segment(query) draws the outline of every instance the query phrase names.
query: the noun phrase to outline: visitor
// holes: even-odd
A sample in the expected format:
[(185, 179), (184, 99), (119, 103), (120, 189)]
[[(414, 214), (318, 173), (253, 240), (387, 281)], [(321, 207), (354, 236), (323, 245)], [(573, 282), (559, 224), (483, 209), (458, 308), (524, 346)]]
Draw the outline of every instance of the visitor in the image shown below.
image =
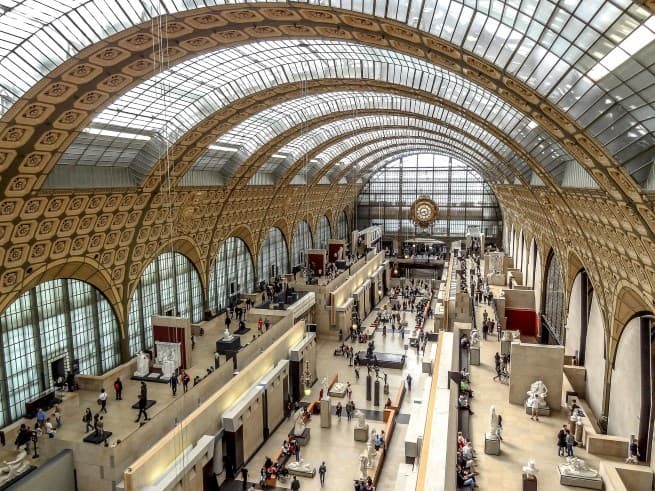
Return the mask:
[(90, 408), (86, 408), (82, 421), (85, 423), (85, 431), (86, 433), (90, 432), (93, 428), (92, 422), (93, 418), (93, 415)]
[(53, 415), (55, 419), (58, 429), (62, 424), (62, 412), (61, 405), (58, 403), (54, 405), (54, 411)]
[(565, 456), (566, 446), (566, 429), (567, 429), (566, 425), (563, 425), (561, 429), (559, 431), (557, 435), (558, 456)]
[(389, 396), (385, 404), (385, 409), (387, 409), (391, 408), (392, 404), (392, 402)]
[(408, 391), (411, 391), (411, 388), (412, 378), (410, 374), (408, 374), (406, 378), (407, 385)]
[(464, 394), (460, 394), (459, 396), (458, 403), (458, 407), (461, 409), (466, 409), (469, 413), (471, 415), (475, 414), (471, 411), (468, 400)]
[(538, 415), (539, 407), (539, 397), (534, 396), (532, 399), (530, 407), (531, 407), (531, 420), (534, 420), (539, 421)]
[(98, 398), (98, 403), (101, 407), (100, 411), (105, 413), (106, 415), (107, 411), (107, 394), (104, 388), (102, 388)]
[(182, 376), (183, 392), (185, 393), (188, 391), (188, 387), (190, 379), (190, 377), (187, 372), (183, 370), (182, 372)]
[(173, 396), (176, 396), (176, 394), (178, 383), (178, 379), (175, 373), (173, 373), (170, 378), (169, 383), (171, 387)]
[(472, 486), (476, 488), (478, 487), (476, 483), (475, 478), (473, 475), (466, 472), (464, 470), (460, 465), (457, 465), (457, 488), (469, 488)]
[(577, 445), (577, 443), (575, 439), (575, 437), (567, 428), (566, 433), (566, 443), (567, 455), (568, 457), (572, 457), (574, 456), (573, 451), (573, 447)]
[(263, 331), (263, 319), (260, 317), (258, 320), (257, 324), (258, 328), (258, 331), (261, 335)]
[(269, 319), (265, 317), (264, 322), (265, 329), (267, 332), (270, 328), (271, 323)]
[(113, 384), (115, 392), (115, 400), (121, 400), (122, 398), (122, 388), (123, 390), (122, 382), (119, 377), (117, 377)]
[(245, 467), (244, 466), (241, 470), (242, 479), (243, 483), (243, 487), (244, 491), (247, 487), (248, 483), (248, 469)]
[(327, 468), (324, 460), (319, 467), (319, 473), (320, 483), (321, 487), (323, 487), (325, 483), (325, 476)]
[(39, 407), (37, 410), (36, 418), (37, 420), (37, 427), (42, 428), (44, 427), (45, 423), (46, 415), (44, 411)]
[(293, 476), (293, 482), (292, 480), (290, 489), (293, 491), (298, 491), (300, 488), (300, 482), (298, 481), (296, 476)]
[(134, 422), (139, 423), (142, 413), (144, 417), (144, 421), (148, 421), (148, 416), (146, 411), (147, 407), (147, 400), (142, 393), (140, 395), (139, 393), (138, 408), (139, 410), (137, 418)]
[(635, 437), (629, 445), (629, 449), (628, 456), (625, 462), (627, 464), (637, 464), (640, 455), (638, 447), (638, 439)]
[(50, 418), (46, 418), (45, 427), (45, 432), (47, 433), (49, 438), (54, 438), (56, 434), (56, 431), (53, 426)]
[(336, 408), (336, 413), (338, 420), (341, 420), (342, 412), (343, 408), (340, 401), (339, 403), (338, 401)]

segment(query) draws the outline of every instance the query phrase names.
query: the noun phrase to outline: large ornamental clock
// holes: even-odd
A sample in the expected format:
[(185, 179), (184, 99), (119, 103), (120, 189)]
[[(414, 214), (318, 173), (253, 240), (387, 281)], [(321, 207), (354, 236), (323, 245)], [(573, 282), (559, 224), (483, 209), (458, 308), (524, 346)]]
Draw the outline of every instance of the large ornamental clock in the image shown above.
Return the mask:
[(409, 218), (420, 227), (427, 228), (438, 219), (438, 206), (433, 200), (426, 196), (421, 196), (410, 206)]

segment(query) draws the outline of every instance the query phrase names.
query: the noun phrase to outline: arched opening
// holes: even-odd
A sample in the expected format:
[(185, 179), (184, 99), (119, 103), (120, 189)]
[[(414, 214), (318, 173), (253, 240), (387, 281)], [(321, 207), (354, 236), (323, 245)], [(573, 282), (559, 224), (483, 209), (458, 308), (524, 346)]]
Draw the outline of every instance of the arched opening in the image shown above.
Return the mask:
[(289, 264), (287, 246), (284, 236), (279, 228), (273, 226), (269, 231), (259, 252), (258, 261), (258, 278), (260, 282), (273, 282), (276, 276), (289, 273)]
[(192, 323), (200, 322), (203, 317), (203, 292), (199, 274), (191, 261), (185, 256), (179, 253), (167, 252), (156, 257), (144, 271), (130, 301), (130, 307), (128, 316), (128, 339), (130, 357), (134, 355), (141, 350), (152, 348), (153, 342), (152, 331), (150, 323), (152, 315), (175, 315), (183, 317), (189, 317)]
[(252, 256), (245, 242), (237, 237), (228, 237), (219, 248), (211, 269), (208, 300), (209, 308), (220, 312), (228, 306), (238, 303), (240, 294), (251, 293), (254, 289), (254, 270)]
[(0, 426), (24, 416), (25, 403), (43, 391), (54, 386), (59, 377), (65, 378), (67, 371), (75, 371), (87, 375), (99, 375), (120, 364), (119, 326), (114, 311), (102, 292), (90, 284), (76, 279), (56, 279), (39, 284), (25, 292), (0, 315), (0, 325), (2, 329), (0, 356), (2, 375), (0, 382)]
[(326, 216), (323, 215), (319, 218), (316, 229), (315, 236), (315, 248), (322, 249), (327, 249), (328, 242), (331, 238), (331, 231), (330, 224)]
[(566, 321), (565, 350), (565, 355), (573, 357), (576, 365), (584, 365), (585, 361), (587, 336), (593, 296), (594, 290), (587, 273), (583, 268), (576, 276), (573, 283), (569, 297), (569, 304)]
[(339, 215), (337, 221), (336, 231), (335, 238), (341, 240), (348, 240), (349, 230), (348, 219), (346, 214), (343, 210)]
[(545, 277), (545, 285), (543, 299), (543, 307), (541, 311), (541, 342), (545, 344), (563, 344), (564, 340), (564, 330), (565, 290), (563, 278), (559, 262), (555, 253), (551, 250), (547, 259)]
[(290, 258), (292, 267), (305, 265), (306, 254), (306, 250), (312, 248), (312, 235), (308, 223), (302, 219), (296, 225), (293, 236), (291, 246), (291, 253)]

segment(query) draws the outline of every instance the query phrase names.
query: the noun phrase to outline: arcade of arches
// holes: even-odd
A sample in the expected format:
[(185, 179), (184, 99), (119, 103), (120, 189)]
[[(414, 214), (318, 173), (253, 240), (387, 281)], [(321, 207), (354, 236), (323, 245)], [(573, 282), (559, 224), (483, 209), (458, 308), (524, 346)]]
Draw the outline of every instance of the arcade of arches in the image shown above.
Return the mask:
[[(585, 401), (609, 435), (639, 435), (642, 460), (654, 462), (653, 341), (655, 334), (655, 21), (653, 0), (562, 1), (542, 0), (477, 2), (466, 0), (259, 3), (105, 0), (46, 3), (28, 0), (0, 3), (0, 426), (19, 424), (26, 403), (53, 386), (52, 360), (65, 359), (66, 369), (101, 378), (153, 346), (151, 316), (173, 314), (199, 323), (307, 262), (306, 249), (325, 249), (332, 240), (350, 241), (352, 230), (381, 225), (384, 239), (398, 242), (421, 233), (449, 244), (475, 229), (512, 258), (540, 316), (538, 342), (564, 346), (566, 356), (585, 369)], [(438, 203), (440, 216), (427, 230), (414, 225), (407, 215), (412, 202), (424, 194)], [(120, 460), (125, 468), (137, 457)], [(123, 471), (114, 469), (114, 485)]]

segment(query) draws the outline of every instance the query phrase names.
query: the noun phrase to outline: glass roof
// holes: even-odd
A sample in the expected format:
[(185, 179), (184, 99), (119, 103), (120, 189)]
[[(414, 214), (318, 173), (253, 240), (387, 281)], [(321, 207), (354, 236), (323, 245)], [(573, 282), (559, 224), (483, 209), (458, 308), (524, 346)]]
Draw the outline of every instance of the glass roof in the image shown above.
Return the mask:
[[(508, 153), (512, 153), (499, 140), (482, 128), (440, 107), (418, 100), (395, 95), (370, 92), (332, 92), (306, 96), (282, 103), (254, 115), (221, 136), (193, 165), (193, 170), (220, 170), (224, 176), (228, 177), (260, 147), (283, 132), (295, 127), (302, 129), (304, 124), (309, 120), (337, 112), (347, 112), (354, 117), (359, 110), (374, 109), (384, 109), (419, 114), (440, 121), (445, 121), (464, 131), (470, 132), (477, 138), (493, 147), (501, 147)], [(482, 146), (468, 138), (466, 140), (484, 154), (490, 154)], [(277, 155), (284, 155), (284, 149), (280, 149)], [(487, 155), (487, 159), (498, 160)]]
[[(399, 134), (401, 128), (409, 128), (417, 131), (424, 130), (426, 135), (436, 137), (435, 133), (441, 132), (447, 134), (450, 140), (463, 140), (462, 135), (456, 131), (443, 128), (439, 123), (416, 118), (411, 116), (391, 115), (369, 115), (342, 119), (320, 126), (299, 136), (282, 147), (260, 168), (259, 173), (272, 173), (279, 178), (307, 153), (329, 140), (339, 137), (347, 137), (351, 134), (369, 128), (384, 132), (379, 136), (388, 138)], [(525, 162), (519, 159), (510, 149), (490, 135), (500, 149), (507, 152), (499, 152), (508, 156), (507, 161), (516, 168), (518, 174), (529, 175), (531, 170)], [(309, 177), (313, 177), (321, 168), (320, 162), (310, 162), (304, 170)], [(344, 145), (337, 149), (342, 151), (348, 147)], [(352, 140), (356, 144), (365, 140)], [(394, 126), (399, 128), (388, 128)]]
[(460, 153), (449, 144), (441, 142), (436, 142), (425, 139), (408, 138), (404, 140), (396, 138), (387, 140), (384, 146), (373, 144), (353, 152), (349, 157), (352, 166), (341, 169), (338, 174), (334, 176), (336, 182), (344, 180), (349, 182), (356, 177), (367, 176), (379, 168), (379, 165), (394, 159), (400, 154), (406, 155), (422, 151), (435, 152), (451, 156), (466, 162), (469, 166), (487, 177), (488, 171), (483, 162), (475, 159), (466, 154)]
[[(458, 75), (421, 60), (391, 51), (349, 43), (323, 40), (305, 40), (301, 41), (265, 41), (217, 51), (190, 59), (140, 84), (122, 96), (98, 115), (89, 128), (107, 140), (107, 133), (117, 133), (147, 137), (157, 134), (159, 139), (172, 142), (195, 125), (221, 108), (249, 94), (287, 82), (333, 78), (381, 80), (431, 93), (471, 111), (537, 154), (555, 150), (557, 156), (545, 155), (544, 167), (554, 172), (572, 157), (532, 120), (493, 94)], [(85, 136), (75, 140), (64, 156), (62, 163), (67, 163), (69, 154), (82, 155), (88, 142), (82, 140)], [(143, 169), (154, 165), (155, 161), (140, 160), (134, 173), (143, 173)], [(117, 136), (111, 146), (124, 148), (124, 142)], [(463, 128), (472, 124), (467, 120), (455, 115)], [(112, 165), (107, 160), (101, 165)], [(94, 145), (101, 145), (95, 138)]]
[[(652, 62), (655, 51), (655, 19), (644, 7), (627, 0), (593, 0), (556, 2), (552, 0), (436, 0), (380, 1), (320, 0), (320, 4), (393, 19), (437, 36), (481, 57), (532, 87), (574, 118), (604, 144), (639, 182), (643, 181), (646, 164), (652, 160), (655, 149), (655, 66)], [(40, 0), (3, 0), (0, 4), (0, 115), (4, 112), (33, 85), (66, 60), (72, 58), (85, 48), (110, 36), (157, 16), (228, 3), (214, 0), (63, 0), (52, 2)], [(182, 119), (171, 118), (160, 134), (172, 137), (207, 106), (190, 104), (191, 93), (172, 78), (166, 89), (174, 106), (170, 111)], [(111, 113), (97, 123), (124, 126), (158, 127), (157, 110), (148, 112), (149, 99), (159, 92), (151, 85), (135, 98), (143, 102), (144, 110), (128, 111), (125, 120)], [(188, 64), (185, 80), (194, 77), (202, 78), (202, 73), (188, 73)], [(236, 94), (228, 92), (214, 97), (230, 98)], [(297, 67), (301, 74), (314, 69)], [(175, 105), (181, 101), (188, 113)], [(211, 78), (201, 81), (214, 87)], [(317, 0), (306, 0), (300, 3), (316, 4)], [(252, 88), (243, 80), (246, 92)], [(363, 70), (355, 64), (351, 70)], [(425, 77), (434, 80), (434, 73)], [(403, 77), (400, 69), (395, 76)]]
[[(325, 173), (329, 181), (339, 180), (344, 173), (349, 174), (349, 168), (353, 162), (367, 152), (385, 148), (389, 142), (399, 142), (406, 143), (416, 141), (435, 143), (439, 142), (460, 154), (469, 156), (478, 162), (478, 166), (487, 169), (484, 173), (489, 180), (503, 180), (505, 175), (512, 175), (506, 164), (502, 163), (496, 158), (490, 155), (479, 143), (462, 136), (453, 138), (418, 130), (407, 128), (396, 137), (388, 138), (389, 130), (382, 129), (347, 137), (314, 156), (311, 160), (318, 162), (321, 167), (321, 172), (311, 177), (315, 178)], [(332, 168), (325, 168), (327, 164), (332, 164)], [(360, 153), (360, 147), (364, 151)]]

